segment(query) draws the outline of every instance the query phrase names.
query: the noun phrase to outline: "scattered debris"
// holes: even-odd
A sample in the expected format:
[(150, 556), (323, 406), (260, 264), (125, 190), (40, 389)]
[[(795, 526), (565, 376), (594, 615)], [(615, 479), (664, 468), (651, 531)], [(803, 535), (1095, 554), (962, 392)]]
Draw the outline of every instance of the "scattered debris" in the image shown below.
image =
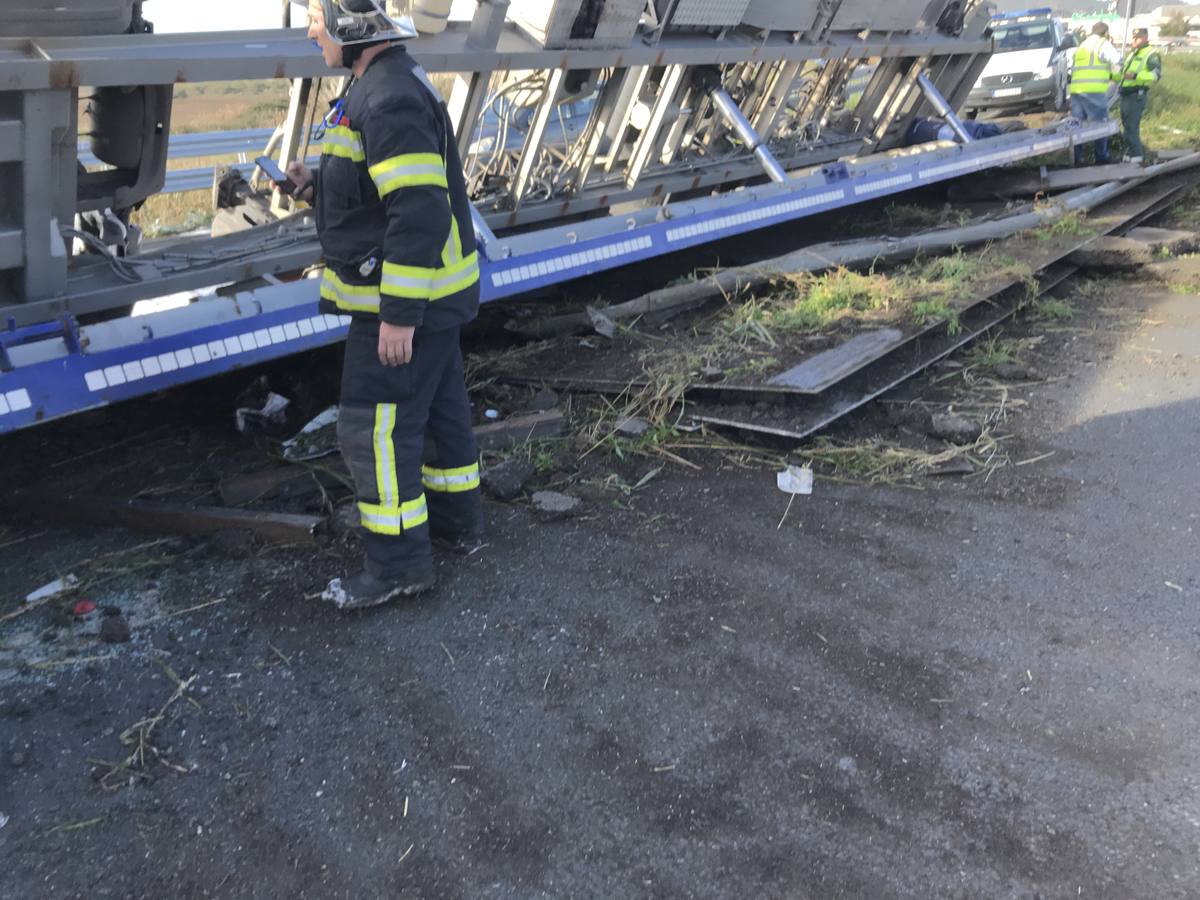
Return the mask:
[(553, 517), (560, 517), (572, 515), (580, 509), (582, 502), (579, 498), (553, 491), (540, 491), (534, 493), (531, 498), (534, 509), (540, 513)]
[(175, 689), (155, 714), (132, 725), (120, 734), (121, 745), (133, 748), (124, 759), (118, 762), (107, 762), (100, 760), (89, 760), (95, 764), (92, 775), (104, 789), (113, 790), (138, 778), (149, 778), (148, 766), (153, 760), (173, 771), (185, 774), (189, 769), (168, 759), (165, 754), (153, 741), (154, 733), (172, 706), (183, 697), (199, 709), (199, 704), (186, 693), (199, 676), (193, 675), (183, 680), (164, 662), (156, 660), (175, 685)]
[(972, 444), (978, 440), (983, 430), (980, 424), (966, 417), (954, 414), (944, 413), (936, 413), (931, 416), (930, 426), (928, 432), (930, 436), (955, 444)]
[(93, 601), (87, 600), (79, 600), (72, 608), (72, 615), (79, 618), (89, 615), (96, 610), (97, 606)]
[(496, 499), (502, 501), (509, 501), (517, 497), (536, 473), (536, 467), (531, 463), (522, 459), (509, 459), (488, 467), (483, 471), (481, 479), (483, 488)]
[(1106, 271), (1132, 271), (1152, 262), (1153, 254), (1150, 245), (1130, 238), (1102, 235), (1091, 240), (1068, 255), (1068, 261), (1082, 268)]
[(262, 376), (249, 386), (236, 400), (235, 425), (239, 433), (254, 433), (271, 431), (285, 426), (287, 422), (287, 410), (290, 405), (289, 399), (270, 390), (267, 378)]
[(1, 812), (0, 813), (0, 829), (2, 829), (7, 825), (10, 820), (9, 816)]
[(478, 445), (481, 450), (498, 450), (531, 440), (557, 436), (561, 435), (565, 427), (564, 415), (556, 409), (522, 416), (515, 416), (503, 421), (477, 427), (474, 431)]
[(26, 595), (25, 603), (36, 603), (50, 599), (71, 589), (78, 584), (78, 578), (72, 574), (51, 581)]
[(1019, 363), (999, 363), (991, 367), (991, 372), (1001, 379), (1008, 381), (1040, 381), (1045, 377), (1038, 369)]
[(128, 643), (131, 639), (131, 630), (128, 622), (119, 610), (111, 609), (105, 611), (105, 614), (100, 623), (99, 637), (102, 642), (111, 644), (120, 643)]
[(557, 392), (549, 388), (541, 388), (534, 395), (529, 404), (530, 411), (543, 412), (554, 409), (559, 404), (559, 396)]
[(617, 327), (613, 319), (599, 310), (589, 307), (586, 311), (592, 326), (597, 333), (606, 338), (613, 339), (616, 333)]
[(623, 435), (631, 437), (638, 437), (644, 434), (650, 429), (651, 425), (647, 420), (639, 417), (627, 417), (619, 421), (616, 427), (616, 431)]
[(714, 383), (724, 379), (726, 373), (721, 367), (713, 365), (706, 365), (701, 368), (700, 373), (703, 380), (708, 383)]
[(805, 495), (813, 494), (813, 470), (807, 466), (803, 467), (789, 464), (786, 469), (776, 473), (777, 487), (780, 491), (794, 495), (798, 494)]
[(310, 421), (293, 437), (283, 443), (283, 455), (286, 460), (296, 462), (312, 460), (338, 452), (337, 427), (339, 407), (335, 405), (327, 408)]
[(500, 413), (498, 410), (489, 408), (484, 413), (484, 417), (489, 420), (494, 421), (498, 420), (500, 417)]

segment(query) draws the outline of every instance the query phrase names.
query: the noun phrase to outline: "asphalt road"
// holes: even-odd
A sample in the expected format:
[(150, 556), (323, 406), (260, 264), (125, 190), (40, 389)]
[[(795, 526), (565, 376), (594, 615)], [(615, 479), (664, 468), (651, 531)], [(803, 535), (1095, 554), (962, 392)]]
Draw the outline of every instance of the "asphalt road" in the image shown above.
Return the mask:
[[(423, 603), (342, 617), (303, 599), (340, 560), (285, 552), (236, 560), (200, 555), (147, 584), (120, 583), (123, 592), (154, 588), (176, 608), (221, 595), (229, 602), (148, 629), (114, 660), (0, 682), (0, 853), (2, 897), (839, 898), (1188, 898), (1200, 895), (1200, 718), (1200, 476), (1200, 299), (1140, 290), (1120, 299), (1133, 323), (1092, 334), (1087, 310), (1051, 342), (1056, 381), (1015, 391), (1031, 405), (1014, 423), (1022, 462), (982, 479), (916, 490), (819, 482), (777, 528), (785, 501), (770, 472), (708, 462), (700, 473), (664, 473), (617, 509), (593, 500), (582, 518), (538, 522), (524, 505), (489, 505), (491, 544), (480, 556), (442, 563), (443, 585)], [(154, 779), (106, 793), (91, 777), (89, 760), (121, 756), (120, 731), (157, 709), (173, 690), (154, 653), (194, 684), (195, 705), (174, 704), (154, 741), (186, 775), (152, 763)], [(0, 555), (4, 583), (28, 589), (59, 559), (101, 537), (58, 531)]]

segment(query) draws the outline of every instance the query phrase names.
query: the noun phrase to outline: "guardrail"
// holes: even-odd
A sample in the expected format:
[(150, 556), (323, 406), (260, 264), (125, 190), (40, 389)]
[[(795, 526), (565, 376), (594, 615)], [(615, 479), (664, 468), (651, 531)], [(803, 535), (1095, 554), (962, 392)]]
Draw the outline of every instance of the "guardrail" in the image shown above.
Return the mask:
[[(172, 134), (168, 146), (168, 160), (195, 158), (207, 156), (238, 156), (238, 160), (230, 165), (248, 178), (254, 167), (253, 157), (261, 154), (273, 135), (274, 129), (263, 128), (186, 134)], [(163, 194), (210, 189), (212, 182), (213, 166), (167, 170)], [(87, 148), (86, 144), (81, 142), (78, 150), (80, 162), (89, 167), (104, 165)], [(319, 158), (314, 155), (305, 160), (310, 163)]]

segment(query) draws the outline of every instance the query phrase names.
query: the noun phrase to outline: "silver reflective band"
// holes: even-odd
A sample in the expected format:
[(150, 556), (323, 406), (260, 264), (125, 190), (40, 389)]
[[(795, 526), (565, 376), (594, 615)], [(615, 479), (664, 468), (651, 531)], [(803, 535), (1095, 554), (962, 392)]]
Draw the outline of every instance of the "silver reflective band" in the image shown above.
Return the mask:
[(360, 508), (361, 520), (366, 527), (374, 526), (378, 528), (396, 528), (409, 529), (424, 523), (427, 519), (427, 507), (423, 500), (416, 509), (408, 510), (394, 514), (386, 514), (370, 511)]
[(441, 289), (454, 284), (478, 272), (478, 263), (477, 258), (458, 271), (437, 277), (421, 278), (391, 274), (385, 269), (381, 283), (381, 288), (396, 288), (408, 291), (415, 291), (435, 293)]
[(461, 485), (474, 485), (479, 483), (480, 479), (480, 475), (476, 471), (475, 473), (456, 475), (423, 475), (422, 479), (426, 486)]

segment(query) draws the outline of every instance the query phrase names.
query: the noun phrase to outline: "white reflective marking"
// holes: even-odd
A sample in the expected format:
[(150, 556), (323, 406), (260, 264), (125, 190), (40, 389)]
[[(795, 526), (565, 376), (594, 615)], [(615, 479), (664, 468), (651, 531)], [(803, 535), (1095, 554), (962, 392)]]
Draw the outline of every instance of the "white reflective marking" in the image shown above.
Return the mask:
[(189, 367), (195, 364), (195, 358), (192, 353), (190, 348), (183, 348), (175, 352), (176, 359), (180, 368), (184, 368)]
[(6, 396), (7, 402), (13, 412), (18, 412), (29, 408), (32, 404), (27, 389), (19, 389), (17, 390), (8, 392)]
[(216, 360), (224, 358), (227, 354), (223, 342), (219, 340), (209, 341), (207, 345), (210, 356), (210, 358)]
[(104, 369), (104, 376), (109, 386), (117, 386), (125, 383), (126, 378), (121, 366), (112, 366)]
[(107, 384), (102, 370), (94, 370), (89, 372), (85, 373), (85, 382), (89, 390), (93, 392), (106, 388)]
[(189, 348), (197, 363), (205, 363), (211, 361), (211, 356), (207, 344), (199, 344)]
[(127, 363), (123, 364), (122, 368), (127, 380), (131, 382), (143, 379), (145, 375), (139, 362), (137, 361), (132, 361)]
[(168, 373), (177, 370), (179, 367), (174, 353), (168, 352), (159, 355), (158, 360), (164, 373)]
[(238, 336), (243, 353), (256, 349), (256, 344), (253, 334), (249, 333), (246, 333)]
[(153, 377), (161, 374), (162, 370), (161, 366), (157, 357), (148, 357), (141, 360), (142, 367), (147, 377)]
[(254, 332), (254, 338), (259, 348), (264, 348), (270, 346), (273, 342), (271, 335), (268, 329), (259, 329)]
[(300, 333), (295, 323), (288, 322), (284, 325), (282, 329), (284, 335), (284, 339), (290, 341), (298, 340), (300, 336)]
[(0, 415), (7, 415), (10, 411), (9, 405), (4, 395), (0, 395)]
[(235, 337), (229, 337), (224, 339), (224, 344), (226, 355), (235, 355), (243, 351), (239, 340)]

